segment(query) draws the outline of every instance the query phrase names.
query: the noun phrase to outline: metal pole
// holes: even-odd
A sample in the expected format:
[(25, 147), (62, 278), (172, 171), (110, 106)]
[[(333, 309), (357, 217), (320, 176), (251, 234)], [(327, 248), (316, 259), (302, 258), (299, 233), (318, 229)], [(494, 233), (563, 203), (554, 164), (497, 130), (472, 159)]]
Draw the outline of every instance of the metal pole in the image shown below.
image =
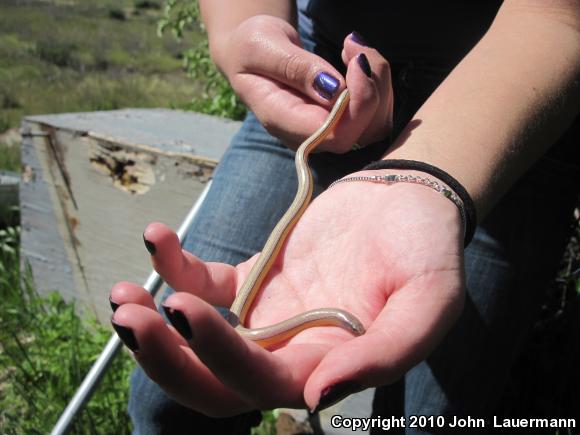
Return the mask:
[[(53, 429), (50, 435), (61, 435), (67, 433), (74, 419), (77, 415), (84, 407), (99, 384), (109, 366), (121, 348), (121, 341), (114, 332), (100, 355), (93, 365), (62, 414)], [(204, 201), (211, 185), (211, 180), (210, 180), (182, 223), (177, 232), (178, 237), (182, 241), (199, 209)], [(159, 275), (154, 271), (152, 271), (143, 287), (154, 296), (162, 285), (163, 281)]]

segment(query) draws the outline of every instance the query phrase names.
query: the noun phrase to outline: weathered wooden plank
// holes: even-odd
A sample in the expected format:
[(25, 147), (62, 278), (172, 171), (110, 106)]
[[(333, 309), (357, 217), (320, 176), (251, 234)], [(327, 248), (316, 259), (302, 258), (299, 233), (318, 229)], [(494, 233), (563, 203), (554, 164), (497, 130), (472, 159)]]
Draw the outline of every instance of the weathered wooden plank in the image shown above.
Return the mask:
[[(38, 289), (42, 292), (57, 290), (68, 300), (73, 299), (81, 299), (80, 295), (76, 294), (71, 265), (65, 249), (64, 242), (58, 230), (58, 224), (50, 193), (55, 187), (50, 186), (51, 178), (44, 175), (34, 145), (34, 140), (31, 136), (23, 135), (21, 152), (23, 165), (23, 175), (20, 188), (21, 230), (21, 256), (22, 260), (30, 263)], [(91, 303), (82, 298), (82, 305)], [(26, 133), (27, 126), (24, 127)]]
[(122, 109), (124, 110), (32, 116), (25, 118), (29, 121), (50, 125), (58, 129), (75, 131), (110, 139), (114, 142), (153, 147), (160, 152), (179, 153), (218, 161), (222, 154), (225, 140), (226, 144), (239, 127), (240, 123), (233, 121), (197, 113), (165, 109)]
[(143, 283), (150, 269), (149, 256), (143, 247), (142, 231), (149, 222), (157, 220), (176, 228), (200, 193), (239, 123), (176, 111), (139, 109), (135, 110), (42, 116), (27, 118), (23, 124), (23, 163), (27, 174), (22, 183), (22, 240), (23, 254), (31, 262), (37, 287), (42, 292), (57, 289), (66, 297), (80, 300), (103, 320), (109, 318), (108, 293), (113, 283), (122, 279)]

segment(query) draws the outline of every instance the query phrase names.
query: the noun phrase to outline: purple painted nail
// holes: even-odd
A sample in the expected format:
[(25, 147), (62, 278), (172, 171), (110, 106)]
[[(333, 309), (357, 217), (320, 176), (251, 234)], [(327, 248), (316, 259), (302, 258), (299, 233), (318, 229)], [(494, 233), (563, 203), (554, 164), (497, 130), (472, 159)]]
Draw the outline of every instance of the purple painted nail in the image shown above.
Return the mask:
[(357, 62), (362, 71), (364, 72), (366, 76), (370, 78), (372, 77), (372, 73), (370, 65), (368, 61), (368, 59), (364, 53), (360, 53), (357, 57)]
[(358, 44), (362, 46), (368, 46), (368, 44), (363, 36), (359, 33), (355, 31), (353, 31), (349, 36), (351, 40)]
[(320, 72), (316, 77), (313, 82), (313, 86), (317, 93), (322, 97), (328, 100), (332, 99), (332, 98), (340, 86), (340, 82), (335, 78), (329, 74), (324, 72)]

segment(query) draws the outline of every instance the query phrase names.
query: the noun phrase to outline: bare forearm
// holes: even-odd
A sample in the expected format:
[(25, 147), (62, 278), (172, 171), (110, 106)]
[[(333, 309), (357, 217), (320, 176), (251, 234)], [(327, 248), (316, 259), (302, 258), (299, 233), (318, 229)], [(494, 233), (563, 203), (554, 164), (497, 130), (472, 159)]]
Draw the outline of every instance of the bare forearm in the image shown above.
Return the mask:
[(414, 119), (396, 141), (395, 146), (385, 157), (421, 160), (439, 166), (454, 175), (467, 189), (475, 201), (480, 217), (484, 216), (502, 194), (562, 133), (578, 111), (580, 96), (579, 76), (580, 70), (580, 15), (578, 3), (555, 1), (549, 5), (564, 3), (561, 8), (548, 9), (547, 2), (529, 0), (506, 2), (488, 33), (455, 69), (417, 113)]
[(284, 20), (295, 25), (296, 17), (295, 2), (288, 0), (199, 0), (200, 10), (208, 32), (208, 35), (213, 57), (219, 57), (218, 53), (222, 38), (227, 38), (230, 32), (242, 22), (251, 17), (258, 15), (270, 15)]

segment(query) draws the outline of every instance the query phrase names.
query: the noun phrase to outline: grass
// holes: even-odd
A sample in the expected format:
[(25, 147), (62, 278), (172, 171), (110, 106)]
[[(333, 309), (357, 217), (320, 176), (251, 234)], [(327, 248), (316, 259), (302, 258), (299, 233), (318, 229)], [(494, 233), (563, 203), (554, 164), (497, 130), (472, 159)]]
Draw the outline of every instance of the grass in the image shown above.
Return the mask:
[[(92, 2), (84, 0), (66, 2), (34, 0), (22, 3), (15, 0), (4, 0), (0, 5), (0, 133), (12, 127), (17, 127), (22, 116), (34, 114), (116, 109), (123, 107), (181, 107), (189, 103), (198, 92), (182, 67), (185, 45), (168, 35), (160, 39), (156, 34), (157, 21), (161, 18), (161, 11), (152, 6), (153, 2), (145, 2), (109, 1)], [(126, 16), (122, 21), (113, 17), (120, 11)], [(192, 33), (191, 40), (195, 41), (200, 35)]]
[[(196, 69), (185, 59), (190, 47), (203, 40), (200, 31), (189, 32), (187, 41), (181, 42), (169, 34), (159, 37), (156, 32), (158, 23), (163, 16), (162, 1), (148, 0), (30, 0), (26, 1), (4, 0), (0, 3), (0, 170), (20, 171), (20, 149), (11, 134), (24, 116), (35, 114), (118, 109), (124, 107), (205, 107), (191, 101), (204, 101), (200, 96), (207, 88), (198, 83), (209, 73), (223, 86), (214, 68), (206, 64), (197, 82), (190, 79)], [(3, 207), (0, 211), (0, 388), (0, 434), (49, 433), (112, 333), (109, 325), (103, 326), (87, 315), (81, 318), (75, 305), (64, 301), (58, 293), (40, 295), (36, 292), (30, 269), (21, 270), (19, 247), (18, 210)], [(95, 394), (71, 428), (74, 434), (125, 434), (130, 432), (130, 422), (126, 413), (129, 375), (135, 363), (124, 353), (113, 362)], [(263, 424), (253, 432), (258, 435), (274, 434), (272, 413), (268, 413)], [(214, 112), (227, 116), (228, 112), (216, 104)], [(202, 53), (207, 57), (206, 45), (202, 44)]]
[[(66, 303), (58, 293), (42, 296), (38, 295), (34, 289), (31, 272), (27, 267), (22, 273), (19, 266), (19, 235), (16, 227), (0, 229), (0, 297), (2, 301), (0, 308), (0, 432), (4, 434), (20, 434), (49, 433), (90, 367), (110, 337), (111, 331), (90, 318), (81, 319), (76, 312), (74, 304)], [(83, 434), (130, 434), (129, 421), (125, 411), (128, 395), (128, 376), (133, 364), (132, 360), (125, 354), (115, 360), (88, 406), (79, 416), (72, 427), (72, 433)]]
[[(23, 116), (34, 114), (115, 109), (123, 107), (180, 107), (190, 102), (198, 92), (182, 66), (184, 45), (168, 35), (162, 38), (156, 35), (157, 22), (161, 17), (160, 4), (153, 1), (102, 0), (98, 2), (86, 0), (60, 1), (25, 1), (5, 0), (0, 3), (0, 169), (18, 172), (20, 168), (20, 149), (5, 131), (18, 127)], [(18, 210), (2, 210), (0, 233), (0, 400), (0, 434), (48, 433), (113, 332), (109, 325), (103, 326), (90, 317), (79, 317), (75, 305), (64, 301), (57, 293), (41, 296), (35, 291), (30, 270), (21, 271), (19, 253)], [(72, 433), (85, 434), (129, 434), (130, 424), (126, 413), (129, 375), (134, 363), (125, 353), (115, 361), (87, 407), (75, 422)]]
[(20, 147), (15, 144), (4, 142), (0, 142), (0, 170), (16, 172), (20, 172)]

